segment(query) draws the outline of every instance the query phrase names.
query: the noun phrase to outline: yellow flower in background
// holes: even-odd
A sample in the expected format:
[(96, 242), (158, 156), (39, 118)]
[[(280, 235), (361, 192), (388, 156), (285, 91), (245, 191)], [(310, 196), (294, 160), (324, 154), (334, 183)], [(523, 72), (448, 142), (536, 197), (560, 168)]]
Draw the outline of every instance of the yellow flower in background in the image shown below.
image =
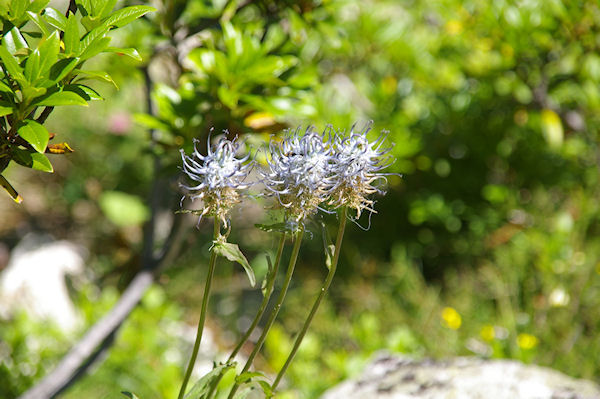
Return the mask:
[(480, 333), (481, 338), (486, 341), (490, 341), (494, 340), (495, 336), (495, 330), (494, 326), (487, 324), (481, 328)]
[(517, 336), (517, 343), (520, 348), (526, 350), (532, 349), (537, 346), (539, 340), (533, 335), (525, 333), (522, 333)]
[(462, 323), (462, 319), (460, 315), (454, 308), (450, 307), (445, 307), (442, 311), (441, 315), (444, 326), (451, 329), (455, 330), (459, 329)]

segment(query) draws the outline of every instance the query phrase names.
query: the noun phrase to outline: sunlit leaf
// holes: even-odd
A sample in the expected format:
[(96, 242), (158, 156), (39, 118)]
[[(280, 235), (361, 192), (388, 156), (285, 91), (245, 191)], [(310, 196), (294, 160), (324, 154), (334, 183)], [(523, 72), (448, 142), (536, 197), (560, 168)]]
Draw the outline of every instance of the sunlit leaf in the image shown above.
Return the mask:
[(142, 61), (142, 57), (141, 57), (136, 49), (132, 48), (120, 48), (108, 47), (103, 51), (106, 52), (113, 52), (118, 54), (119, 55), (125, 55), (130, 57), (138, 61)]
[(129, 6), (116, 11), (108, 17), (103, 21), (103, 25), (111, 27), (109, 26), (121, 27), (148, 13), (156, 10), (155, 8), (148, 6)]
[(64, 31), (66, 27), (67, 23), (67, 18), (60, 12), (53, 8), (50, 7), (45, 9), (43, 16), (47, 23), (56, 28), (62, 31)]
[(72, 91), (63, 91), (61, 92), (55, 92), (48, 95), (35, 100), (34, 104), (38, 106), (58, 106), (73, 105), (88, 106), (87, 101), (80, 96), (76, 93)]
[(221, 364), (214, 367), (210, 372), (206, 374), (196, 382), (192, 388), (184, 397), (184, 399), (200, 399), (205, 397), (208, 393), (212, 383), (218, 379), (220, 375), (235, 367), (235, 362), (233, 363)]
[(29, 143), (37, 152), (41, 153), (45, 152), (49, 139), (49, 134), (45, 127), (37, 122), (32, 120), (26, 120), (18, 127), (17, 132), (19, 136)]
[(43, 154), (37, 152), (33, 152), (16, 148), (12, 148), (12, 159), (19, 164), (26, 167), (33, 169), (51, 173), (53, 172), (53, 168), (50, 162), (47, 157)]
[(229, 243), (224, 241), (224, 240), (217, 240), (214, 244), (212, 249), (216, 254), (224, 257), (231, 261), (239, 263), (244, 269), (249, 279), (251, 286), (254, 287), (256, 283), (256, 279), (253, 271), (248, 261), (239, 248), (237, 244)]

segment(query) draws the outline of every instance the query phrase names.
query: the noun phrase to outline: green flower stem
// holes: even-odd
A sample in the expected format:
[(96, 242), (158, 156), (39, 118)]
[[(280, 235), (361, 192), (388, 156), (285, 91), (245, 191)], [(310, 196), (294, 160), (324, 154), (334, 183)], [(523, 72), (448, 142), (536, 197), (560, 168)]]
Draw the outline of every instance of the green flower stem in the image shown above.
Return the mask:
[[(282, 233), (279, 241), (275, 263), (268, 277), (268, 282), (264, 293), (262, 302), (252, 323), (244, 335), (240, 340), (228, 358), (227, 363), (232, 362), (235, 357), (249, 338), (262, 317), (272, 294), (274, 286), (275, 278), (277, 274), (281, 259), (286, 237), (286, 233)], [(212, 398), (213, 394), (214, 394), (219, 383), (224, 374), (220, 374), (212, 385), (211, 389), (206, 397), (208, 399)]]
[[(191, 358), (189, 362), (181, 388), (179, 392), (178, 399), (183, 399), (187, 385), (189, 381), (198, 353), (202, 337), (210, 294), (210, 291), (214, 273), (216, 262), (216, 255), (215, 251), (212, 251), (209, 263), (209, 269), (204, 290), (200, 317), (198, 325), (196, 338), (193, 349)], [(217, 240), (220, 234), (220, 222), (214, 217), (214, 225), (213, 240)]]
[(271, 387), (274, 392), (293, 359), (323, 299), (332, 281), (335, 274), (340, 253), (347, 217), (347, 206), (342, 209), (336, 242), (335, 250), (332, 262), (327, 276), (323, 284), (320, 292), (300, 332), (296, 338), (294, 345), (284, 365), (277, 376)]
[[(285, 278), (282, 288), (276, 303), (264, 328), (241, 373), (242, 374), (248, 371), (252, 364), (255, 357), (260, 350), (271, 327), (281, 307), (286, 295), (289, 285), (291, 281), (301, 244), (304, 232), (304, 228), (302, 225), (299, 231), (296, 235), (295, 241)], [(228, 399), (232, 399), (234, 396), (240, 384), (236, 382), (229, 393)]]

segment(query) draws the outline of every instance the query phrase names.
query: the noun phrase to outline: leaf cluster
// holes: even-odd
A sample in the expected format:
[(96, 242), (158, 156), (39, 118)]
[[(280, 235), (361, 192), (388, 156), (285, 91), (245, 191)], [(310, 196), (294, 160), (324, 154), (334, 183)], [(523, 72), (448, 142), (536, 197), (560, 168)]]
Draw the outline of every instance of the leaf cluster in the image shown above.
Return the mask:
[[(54, 137), (43, 125), (55, 107), (69, 105), (87, 106), (88, 102), (103, 99), (96, 91), (87, 85), (87, 81), (94, 79), (113, 81), (105, 71), (83, 70), (85, 62), (101, 53), (109, 52), (124, 54), (140, 60), (137, 50), (110, 47), (112, 31), (124, 26), (154, 9), (148, 6), (134, 6), (112, 11), (117, 0), (91, 0), (71, 1), (65, 13), (48, 6), (48, 0), (12, 0), (0, 2), (0, 21), (2, 25), (0, 52), (0, 172), (4, 171), (11, 161), (25, 167), (46, 172), (53, 172), (53, 166), (45, 154), (65, 154), (73, 151), (67, 143), (49, 144)], [(8, 181), (0, 174), (0, 183), (16, 202), (23, 200)]]

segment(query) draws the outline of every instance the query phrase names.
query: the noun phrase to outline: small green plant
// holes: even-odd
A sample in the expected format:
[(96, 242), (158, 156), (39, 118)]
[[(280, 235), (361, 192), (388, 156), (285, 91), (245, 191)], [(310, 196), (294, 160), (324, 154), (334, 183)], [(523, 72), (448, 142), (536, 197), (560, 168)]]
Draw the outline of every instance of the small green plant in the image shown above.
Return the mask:
[[(187, 395), (186, 391), (201, 341), (217, 255), (238, 262), (244, 266), (253, 286), (254, 275), (247, 261), (237, 245), (225, 242), (231, 228), (228, 218), (229, 211), (240, 199), (243, 190), (253, 184), (245, 182), (253, 164), (249, 157), (235, 158), (239, 143), (222, 138), (213, 149), (208, 143), (207, 155), (202, 155), (196, 148), (190, 157), (182, 151), (183, 171), (194, 184), (181, 186), (186, 192), (185, 198), (203, 201), (200, 209), (182, 211), (199, 215), (199, 220), (206, 215), (214, 217), (214, 234), (208, 273), (203, 296), (196, 340), (178, 397), (192, 399), (210, 399), (217, 392), (219, 383), (226, 372), (235, 366), (234, 358), (262, 317), (272, 292), (287, 235), (293, 237), (294, 244), (280, 292), (268, 316), (260, 336), (246, 362), (230, 389), (228, 398), (241, 398), (258, 387), (268, 398), (273, 395), (294, 357), (335, 275), (347, 220), (357, 221), (363, 212), (374, 213), (372, 194), (384, 192), (378, 187), (387, 177), (381, 170), (391, 165), (390, 148), (384, 148), (387, 135), (383, 134), (372, 143), (366, 138), (372, 127), (370, 123), (361, 131), (355, 131), (354, 125), (347, 136), (343, 131), (336, 131), (330, 126), (320, 135), (310, 126), (303, 135), (299, 129), (290, 132), (279, 143), (272, 139), (268, 148), (267, 169), (258, 171), (265, 188), (265, 196), (275, 198), (275, 206), (284, 209), (284, 220), (272, 225), (256, 225), (260, 228), (280, 235), (274, 267), (269, 260), (269, 272), (263, 284), (263, 300), (249, 329), (245, 332), (227, 360), (197, 382)], [(291, 282), (305, 232), (305, 223), (320, 210), (329, 213), (338, 213), (339, 225), (335, 245), (326, 244), (325, 251), (328, 273), (285, 362), (274, 381), (270, 382), (263, 373), (250, 370), (283, 304), (289, 286)], [(227, 229), (227, 234), (221, 234), (221, 225)], [(355, 213), (351, 217), (349, 210)]]

